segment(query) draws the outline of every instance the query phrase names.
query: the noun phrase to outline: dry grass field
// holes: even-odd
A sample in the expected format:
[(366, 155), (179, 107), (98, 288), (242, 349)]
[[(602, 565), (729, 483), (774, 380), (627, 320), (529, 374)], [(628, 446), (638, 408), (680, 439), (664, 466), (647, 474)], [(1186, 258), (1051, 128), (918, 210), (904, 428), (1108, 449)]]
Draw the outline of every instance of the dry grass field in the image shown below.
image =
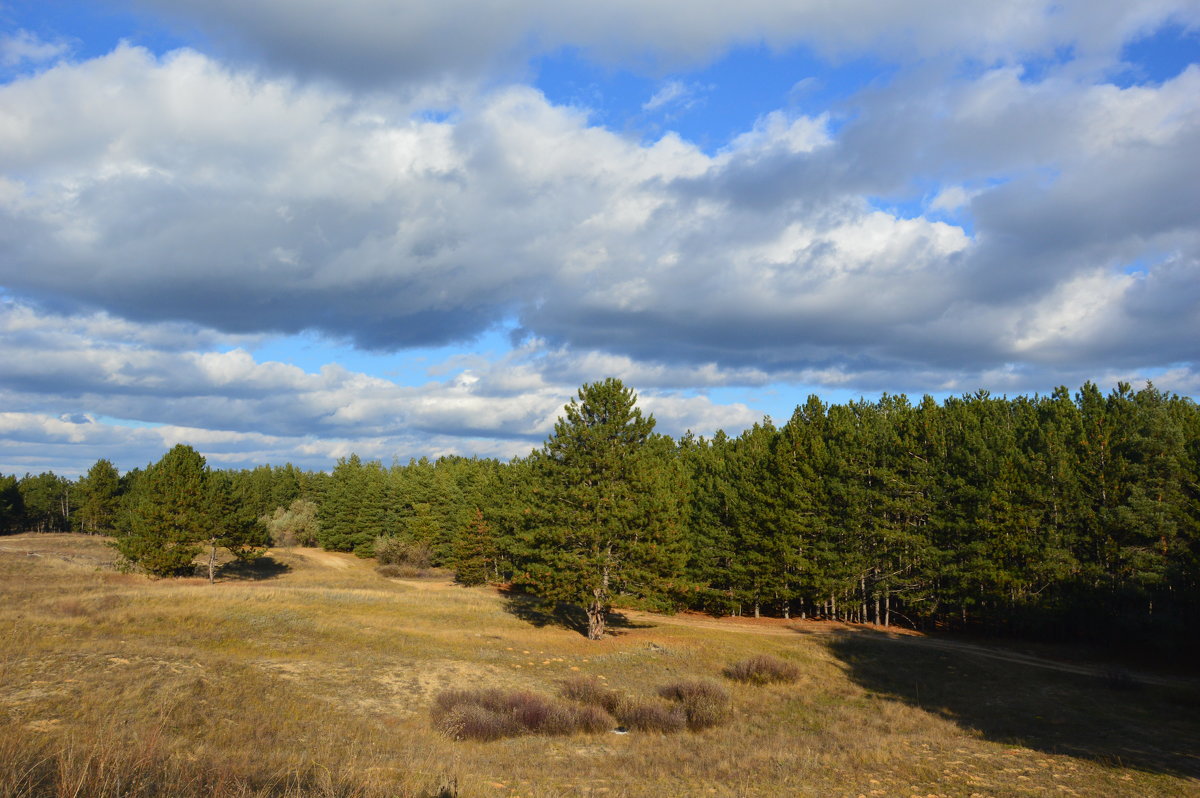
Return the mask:
[[(389, 580), (352, 556), (302, 549), (277, 551), (253, 569), (226, 568), (215, 586), (198, 579), (156, 580), (117, 571), (104, 540), (67, 534), (0, 537), (0, 796), (270, 795), (375, 796), (1140, 796), (1200, 795), (1200, 692), (1186, 679), (1104, 676), (1103, 664), (1056, 664), (1001, 649), (948, 645), (915, 636), (816, 624), (657, 617), (630, 612), (611, 638), (596, 644), (521, 599), (484, 588), (461, 588), (442, 580)], [(524, 736), (489, 742), (455, 741), (433, 732), (429, 715), (435, 694), (452, 689), (503, 688), (555, 695), (563, 678), (586, 674), (632, 696), (651, 696), (658, 686), (685, 678), (721, 681), (733, 697), (727, 724), (694, 732)], [(737, 660), (769, 654), (800, 667), (796, 683), (755, 686), (722, 679), (722, 670)]]

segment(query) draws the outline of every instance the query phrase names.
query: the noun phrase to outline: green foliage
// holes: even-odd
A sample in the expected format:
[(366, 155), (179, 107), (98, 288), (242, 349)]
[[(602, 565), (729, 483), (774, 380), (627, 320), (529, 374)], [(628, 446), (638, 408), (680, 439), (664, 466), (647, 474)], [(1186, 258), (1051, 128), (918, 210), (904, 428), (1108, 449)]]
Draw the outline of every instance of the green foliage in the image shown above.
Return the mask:
[(29, 530), (41, 532), (51, 532), (66, 531), (70, 528), (72, 492), (73, 484), (69, 479), (56, 475), (52, 472), (46, 472), (36, 475), (27, 474), (18, 483), (24, 515), (24, 526)]
[(494, 570), (496, 562), (496, 547), (492, 529), (485, 519), (481, 510), (477, 510), (475, 516), (462, 534), (458, 543), (455, 559), (455, 575), (458, 582), (465, 585), (477, 585), (486, 583)]
[(178, 444), (147, 470), (144, 477), (130, 493), (130, 502), (114, 543), (115, 547), (128, 562), (156, 577), (191, 573), (194, 559), (202, 550), (202, 544), (211, 537), (212, 526), (209, 515), (209, 496), (206, 490), (207, 467), (204, 458), (190, 446)]
[(317, 519), (318, 507), (314, 502), (303, 499), (296, 499), (286, 507), (277, 507), (270, 516), (264, 516), (260, 519), (268, 531), (272, 541), (278, 546), (315, 546), (318, 541), (319, 524)]
[(25, 518), (23, 500), (18, 479), (14, 476), (0, 475), (0, 533), (20, 532)]
[(234, 479), (226, 472), (209, 470), (204, 458), (190, 446), (178, 444), (143, 472), (133, 475), (118, 514), (116, 535), (113, 545), (129, 564), (155, 576), (185, 575), (193, 572), (195, 559), (204, 549), (209, 551), (209, 577), (213, 578), (216, 548), (225, 548), (239, 560), (252, 560), (262, 555), (269, 544), (266, 529), (251, 513), (250, 504), (237, 496)]
[(388, 533), (388, 479), (379, 461), (362, 462), (356, 454), (346, 458), (340, 459), (332, 474), (319, 510), (318, 543), (327, 550), (351, 551), (362, 557), (373, 556), (374, 541), (380, 536)]
[(89, 470), (87, 474), (79, 483), (80, 505), (78, 511), (78, 520), (81, 531), (92, 533), (108, 533), (113, 529), (119, 505), (120, 483), (119, 472), (108, 459), (99, 459)]
[(603, 635), (605, 617), (616, 594), (646, 595), (661, 592), (669, 580), (680, 573), (685, 555), (682, 525), (688, 480), (670, 440), (653, 435), (654, 420), (635, 407), (636, 395), (614, 378), (601, 383), (584, 385), (557, 423), (541, 454), (533, 462), (536, 484), (532, 522), (522, 531), (525, 574), (521, 581), (529, 591), (543, 598), (585, 606), (589, 620), (588, 638), (597, 639)]

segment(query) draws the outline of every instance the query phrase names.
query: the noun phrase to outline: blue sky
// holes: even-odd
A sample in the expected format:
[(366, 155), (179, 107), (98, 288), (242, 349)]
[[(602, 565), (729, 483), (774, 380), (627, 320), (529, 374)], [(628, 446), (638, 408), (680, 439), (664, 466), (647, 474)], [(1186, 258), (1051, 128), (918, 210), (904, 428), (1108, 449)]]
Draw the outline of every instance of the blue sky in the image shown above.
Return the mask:
[(350, 452), (387, 461), (453, 453), (509, 457), (539, 445), (579, 384), (616, 375), (637, 389), (665, 433), (739, 431), (766, 415), (782, 421), (811, 392), (832, 403), (891, 394), (1025, 393), (1148, 380), (1183, 395), (1200, 396), (1200, 193), (1200, 4), (1194, 0), (954, 2), (653, 2), (597, 4), (519, 0), (500, 9), (460, 0), (400, 4), (387, 0), (0, 0), (0, 473), (79, 473), (104, 456), (123, 470), (156, 459), (175, 441), (195, 444), (217, 467), (289, 462), (323, 470)]

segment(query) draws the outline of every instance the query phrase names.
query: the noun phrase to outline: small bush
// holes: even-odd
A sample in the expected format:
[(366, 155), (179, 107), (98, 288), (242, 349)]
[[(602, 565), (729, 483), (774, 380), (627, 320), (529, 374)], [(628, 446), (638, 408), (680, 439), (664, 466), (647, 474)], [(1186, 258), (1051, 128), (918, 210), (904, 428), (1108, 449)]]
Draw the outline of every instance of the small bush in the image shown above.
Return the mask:
[(461, 704), (451, 708), (433, 719), (435, 728), (444, 735), (455, 740), (469, 739), (483, 741), (490, 741), (521, 734), (522, 730), (513, 717), (498, 713), (476, 704)]
[(373, 548), (377, 562), (381, 565), (392, 565), (405, 566), (419, 570), (425, 570), (430, 568), (432, 564), (432, 552), (430, 548), (423, 544), (411, 542), (392, 536), (381, 536), (375, 540)]
[(730, 713), (730, 698), (728, 692), (720, 685), (707, 681), (687, 681), (673, 683), (660, 688), (658, 692), (661, 697), (679, 703), (684, 711), (688, 728), (693, 731), (697, 731), (719, 725), (727, 721)]
[(616, 718), (624, 727), (634, 731), (669, 733), (681, 731), (688, 724), (684, 708), (653, 699), (645, 699), (626, 697), (619, 703), (614, 714)]
[(800, 675), (800, 669), (795, 665), (768, 655), (760, 655), (738, 662), (724, 669), (724, 676), (734, 680), (759, 685), (764, 685), (772, 683), (788, 683), (796, 681)]
[(296, 499), (287, 508), (277, 507), (272, 514), (263, 516), (259, 519), (267, 528), (274, 545), (289, 547), (296, 545), (303, 546), (316, 546), (319, 527), (317, 516), (317, 505), (311, 501)]
[(560, 682), (560, 694), (563, 698), (583, 704), (600, 708), (610, 714), (614, 713), (622, 698), (620, 694), (610, 688), (594, 677), (584, 676), (575, 676)]
[(525, 734), (568, 735), (581, 732), (594, 733), (611, 729), (616, 725), (611, 716), (595, 707), (579, 707), (569, 706), (537, 694), (523, 691), (511, 692), (496, 690), (459, 690), (444, 692), (435, 697), (432, 713), (435, 728), (452, 739), (492, 740)]
[(580, 732), (591, 734), (610, 731), (618, 725), (612, 715), (601, 707), (586, 705), (569, 708), (574, 715), (575, 726)]

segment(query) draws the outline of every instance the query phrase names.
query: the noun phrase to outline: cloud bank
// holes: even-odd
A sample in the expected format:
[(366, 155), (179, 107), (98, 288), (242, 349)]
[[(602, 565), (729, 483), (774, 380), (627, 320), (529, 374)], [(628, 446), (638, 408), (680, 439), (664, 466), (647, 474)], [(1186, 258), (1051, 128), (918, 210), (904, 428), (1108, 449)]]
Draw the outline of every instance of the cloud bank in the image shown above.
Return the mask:
[[(127, 43), (100, 57), (72, 62), (63, 46), (25, 31), (0, 41), (0, 61), (44, 64), (0, 85), (0, 333), (0, 385), (12, 447), (23, 423), (49, 442), (124, 440), (141, 447), (183, 428), (226, 436), (230, 457), (319, 460), (340, 452), (513, 454), (539, 441), (576, 385), (614, 373), (637, 386), (668, 431), (740, 429), (756, 415), (744, 404), (721, 405), (703, 397), (708, 388), (797, 384), (863, 391), (1041, 390), (1090, 378), (1153, 377), (1166, 388), (1195, 393), (1200, 302), (1200, 65), (1156, 82), (1118, 81), (1125, 46), (1168, 25), (1194, 30), (1200, 9), (1192, 2), (825, 4), (607, 3), (428, 4), (289, 2), (141, 2), (138, 7), (207, 32), (212, 49), (158, 53)], [(712, 152), (671, 133), (647, 141), (595, 124), (587, 108), (559, 106), (525, 81), (534, 56), (572, 47), (599, 61), (653, 72), (705, 63), (742, 44), (806, 48), (829, 60), (868, 56), (893, 64), (884, 77), (818, 114), (781, 106)], [(318, 370), (254, 357), (256, 341), (309, 332), (378, 352), (461, 345), (502, 329), (512, 334), (514, 349), (415, 385), (330, 364)], [(683, 107), (695, 89), (685, 78), (665, 81), (643, 107)], [(0, 471), (33, 461), (13, 454)]]

